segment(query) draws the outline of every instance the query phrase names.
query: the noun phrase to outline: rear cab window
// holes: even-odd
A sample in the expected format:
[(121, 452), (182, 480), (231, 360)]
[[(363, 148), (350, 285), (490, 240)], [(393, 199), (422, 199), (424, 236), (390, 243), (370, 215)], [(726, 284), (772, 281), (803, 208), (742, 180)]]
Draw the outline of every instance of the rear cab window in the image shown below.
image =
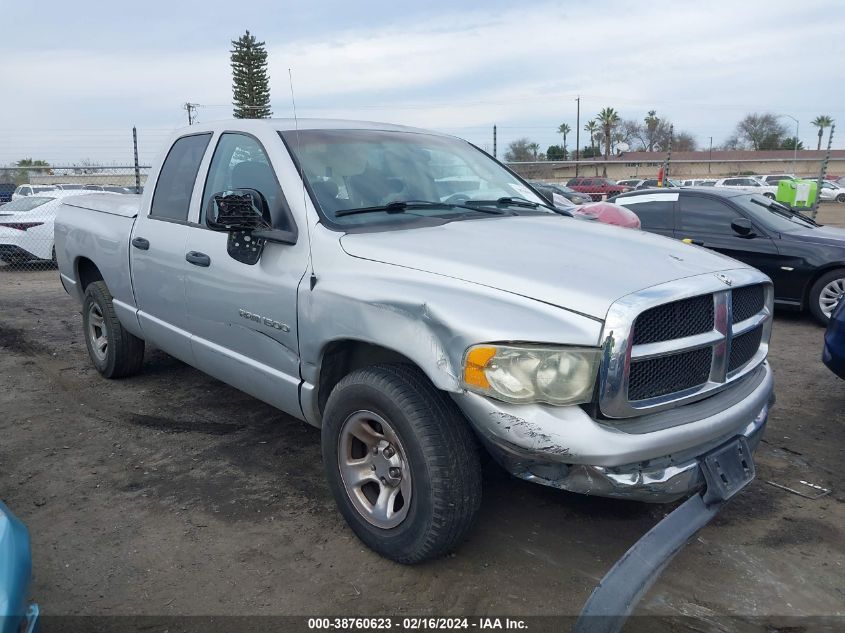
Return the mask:
[(156, 183), (150, 213), (150, 218), (186, 223), (193, 191), (200, 165), (212, 135), (206, 133), (182, 137), (173, 144), (164, 162)]

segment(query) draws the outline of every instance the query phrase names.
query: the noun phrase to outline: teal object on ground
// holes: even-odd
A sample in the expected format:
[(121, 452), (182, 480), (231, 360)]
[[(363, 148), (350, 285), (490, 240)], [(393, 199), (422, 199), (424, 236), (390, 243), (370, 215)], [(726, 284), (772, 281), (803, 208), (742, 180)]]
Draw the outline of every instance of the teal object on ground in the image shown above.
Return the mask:
[(817, 182), (814, 180), (782, 180), (778, 183), (778, 187), (776, 195), (776, 200), (793, 208), (807, 208), (812, 207), (815, 201), (817, 193)]

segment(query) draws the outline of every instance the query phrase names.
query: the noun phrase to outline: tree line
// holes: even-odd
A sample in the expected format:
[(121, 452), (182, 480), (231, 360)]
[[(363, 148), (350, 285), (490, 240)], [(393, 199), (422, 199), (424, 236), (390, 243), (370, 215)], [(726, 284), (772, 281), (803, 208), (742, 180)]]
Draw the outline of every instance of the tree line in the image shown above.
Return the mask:
[[(658, 116), (656, 110), (650, 110), (642, 120), (622, 118), (613, 107), (605, 107), (583, 126), (587, 141), (579, 151), (579, 158), (603, 157), (608, 160), (611, 156), (629, 151), (652, 152), (667, 152), (670, 146), (674, 152), (699, 150), (694, 134), (686, 131), (675, 129), (670, 119)], [(797, 137), (789, 135), (788, 128), (781, 120), (781, 116), (771, 113), (749, 113), (737, 123), (734, 131), (724, 143), (713, 149), (742, 150), (805, 149), (804, 144)], [(561, 123), (556, 131), (562, 137), (562, 143), (548, 146), (545, 152), (541, 152), (539, 144), (527, 138), (515, 139), (508, 146), (503, 158), (509, 162), (525, 162), (543, 160), (574, 160), (574, 151), (570, 151), (568, 141), (572, 138), (573, 130), (569, 124)], [(821, 149), (824, 130), (832, 126), (833, 120), (829, 115), (819, 115), (810, 124), (819, 129), (817, 149)]]

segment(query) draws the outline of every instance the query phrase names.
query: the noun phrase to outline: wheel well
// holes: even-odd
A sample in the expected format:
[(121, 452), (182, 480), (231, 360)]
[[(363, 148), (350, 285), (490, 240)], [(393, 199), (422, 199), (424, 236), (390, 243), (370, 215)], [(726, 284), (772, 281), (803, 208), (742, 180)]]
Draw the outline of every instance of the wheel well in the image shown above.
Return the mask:
[(827, 266), (816, 271), (814, 275), (809, 280), (805, 288), (803, 299), (803, 303), (802, 310), (810, 305), (810, 293), (813, 287), (820, 277), (834, 270), (842, 269), (845, 270), (845, 263), (835, 263)]
[(333, 388), (343, 377), (360, 368), (377, 364), (396, 363), (415, 365), (409, 358), (394, 350), (374, 344), (356, 340), (343, 340), (330, 343), (323, 352), (317, 388), (318, 404), (320, 413), (324, 412), (325, 405)]
[(84, 293), (88, 285), (96, 281), (100, 281), (104, 280), (103, 276), (96, 265), (89, 259), (83, 257), (78, 259), (77, 264), (77, 278), (82, 292)]

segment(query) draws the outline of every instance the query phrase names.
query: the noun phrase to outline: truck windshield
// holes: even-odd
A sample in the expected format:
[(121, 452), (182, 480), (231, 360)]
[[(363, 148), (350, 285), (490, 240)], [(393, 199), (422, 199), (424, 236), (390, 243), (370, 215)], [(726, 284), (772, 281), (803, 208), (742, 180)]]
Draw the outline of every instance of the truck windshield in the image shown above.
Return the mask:
[(416, 222), (441, 221), (496, 215), (520, 215), (528, 213), (554, 213), (543, 199), (498, 163), (465, 141), (449, 137), (413, 132), (369, 130), (304, 130), (280, 132), (303, 173), (321, 215), (330, 226), (343, 227), (392, 224), (403, 225)]

